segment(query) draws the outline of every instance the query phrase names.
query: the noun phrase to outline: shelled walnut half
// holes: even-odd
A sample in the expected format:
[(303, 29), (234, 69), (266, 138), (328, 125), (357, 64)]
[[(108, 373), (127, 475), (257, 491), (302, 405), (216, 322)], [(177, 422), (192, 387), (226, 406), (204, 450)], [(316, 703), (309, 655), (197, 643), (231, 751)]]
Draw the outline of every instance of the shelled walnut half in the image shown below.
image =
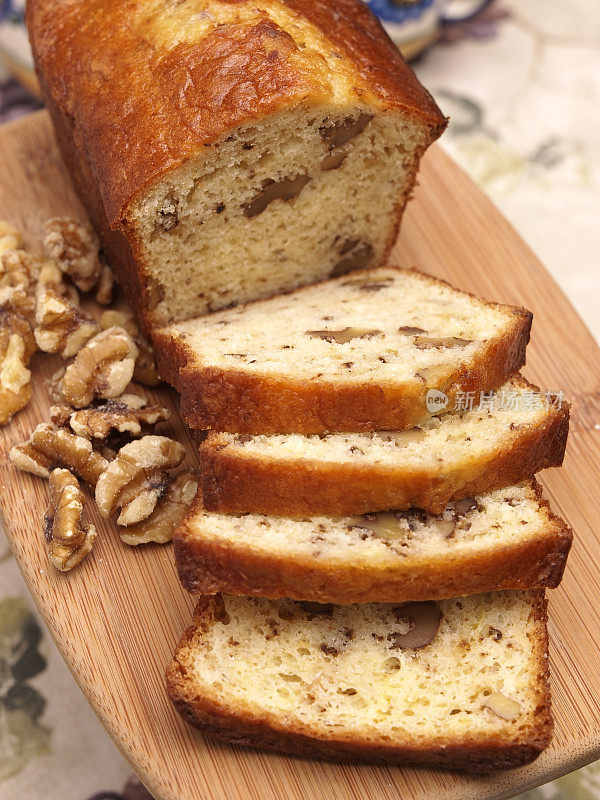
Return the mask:
[(107, 399), (117, 397), (123, 392), (132, 379), (138, 350), (130, 335), (122, 328), (115, 326), (102, 331), (96, 335), (79, 351), (74, 360), (66, 369), (60, 385), (60, 391), (65, 402), (75, 408), (83, 408), (90, 405), (95, 398)]
[(161, 381), (157, 369), (154, 355), (151, 345), (142, 334), (131, 314), (109, 308), (101, 315), (100, 324), (103, 329), (118, 326), (126, 330), (132, 338), (138, 349), (134, 371), (134, 379), (145, 386), (157, 386)]
[(14, 446), (11, 450), (9, 457), (14, 466), (44, 478), (49, 478), (52, 470), (59, 467), (67, 468), (87, 483), (91, 488), (95, 487), (100, 476), (110, 462), (94, 449), (91, 442), (64, 429), (45, 423), (37, 426), (27, 441)]
[(96, 287), (102, 277), (103, 266), (99, 254), (99, 242), (95, 233), (89, 224), (73, 218), (52, 218), (47, 221), (45, 226), (46, 234), (44, 242), (47, 253), (56, 260), (62, 272), (68, 274), (79, 290), (86, 292), (90, 291)]
[(28, 320), (32, 320), (35, 309), (34, 289), (39, 269), (39, 262), (24, 250), (0, 250), (0, 307), (20, 314)]
[(96, 538), (96, 531), (93, 525), (82, 526), (81, 519), (84, 508), (84, 496), (78, 481), (67, 469), (57, 468), (52, 471), (49, 478), (51, 501), (44, 517), (44, 532), (49, 545), (48, 549), (49, 559), (54, 566), (61, 571), (68, 571), (78, 565), (92, 549)]
[(38, 294), (37, 300), (35, 337), (39, 349), (47, 353), (59, 354), (64, 358), (69, 358), (76, 355), (81, 349), (99, 330), (98, 324), (64, 296), (52, 289), (47, 289)]
[(7, 250), (14, 250), (23, 246), (22, 237), (20, 231), (10, 223), (5, 220), (0, 220), (0, 255)]
[(152, 542), (162, 544), (171, 541), (175, 528), (183, 518), (197, 493), (198, 483), (196, 476), (192, 472), (186, 471), (181, 473), (174, 479), (169, 481), (165, 492), (153, 511), (146, 519), (123, 528), (120, 532), (120, 537), (123, 542), (131, 546), (135, 546)]
[(180, 443), (163, 436), (149, 435), (128, 444), (121, 448), (116, 457), (102, 474), (97, 482), (95, 495), (100, 514), (108, 518), (120, 508), (120, 513), (117, 522), (121, 525), (132, 525), (149, 517), (154, 511), (159, 501), (165, 496), (169, 484), (167, 471), (180, 465), (185, 455), (185, 449)]
[(147, 405), (147, 399), (137, 394), (123, 394), (118, 397), (95, 404), (87, 408), (76, 410), (69, 406), (55, 405), (50, 410), (51, 421), (60, 426), (69, 425), (75, 433), (88, 439), (104, 441), (113, 433), (127, 434), (132, 437), (139, 437), (144, 429), (169, 419), (170, 413), (168, 409), (158, 405)]
[(0, 309), (0, 425), (6, 424), (15, 414), (26, 406), (32, 394), (31, 380), (31, 372), (27, 367), (36, 348), (32, 329), (27, 320), (14, 312)]

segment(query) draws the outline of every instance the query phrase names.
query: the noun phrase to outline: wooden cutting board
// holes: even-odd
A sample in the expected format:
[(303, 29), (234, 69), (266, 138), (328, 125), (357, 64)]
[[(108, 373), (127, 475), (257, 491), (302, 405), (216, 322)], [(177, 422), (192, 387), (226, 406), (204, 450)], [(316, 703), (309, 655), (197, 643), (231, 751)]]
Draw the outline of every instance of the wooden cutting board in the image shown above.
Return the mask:
[[(131, 765), (158, 800), (432, 800), (504, 799), (600, 757), (600, 350), (555, 283), (491, 203), (439, 148), (433, 147), (424, 162), (415, 198), (408, 209), (392, 261), (404, 265), (414, 265), (492, 300), (524, 305), (536, 313), (526, 375), (547, 390), (564, 390), (573, 405), (571, 436), (564, 468), (542, 476), (554, 508), (572, 524), (577, 536), (562, 587), (551, 594), (550, 613), (552, 680), (556, 729), (552, 747), (530, 766), (513, 771), (471, 777), (435, 770), (333, 764), (222, 745), (187, 727), (173, 711), (165, 695), (163, 673), (181, 633), (191, 620), (192, 602), (177, 583), (171, 546), (130, 549), (121, 543), (113, 526), (92, 514), (100, 539), (89, 561), (69, 575), (59, 574), (47, 564), (40, 522), (49, 497), (46, 481), (14, 471), (6, 459), (11, 445), (26, 438), (35, 425), (48, 417), (49, 402), (44, 382), (57, 365), (42, 355), (33, 363), (36, 391), (28, 408), (0, 433), (0, 504), (13, 550), (39, 610), (81, 689)], [(50, 216), (82, 213), (58, 156), (47, 115), (43, 111), (0, 129), (0, 215), (25, 228), (28, 244), (38, 245), (43, 221)], [(167, 389), (155, 393), (175, 410), (177, 398)], [(173, 424), (180, 439), (193, 448), (179, 419)]]

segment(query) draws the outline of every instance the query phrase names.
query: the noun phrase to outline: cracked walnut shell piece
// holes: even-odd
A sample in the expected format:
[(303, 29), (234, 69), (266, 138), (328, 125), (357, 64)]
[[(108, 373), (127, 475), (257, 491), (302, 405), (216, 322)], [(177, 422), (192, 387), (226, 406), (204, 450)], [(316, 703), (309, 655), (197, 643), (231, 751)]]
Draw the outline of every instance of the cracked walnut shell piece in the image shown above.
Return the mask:
[(149, 435), (121, 447), (116, 457), (98, 479), (95, 495), (100, 514), (107, 519), (120, 508), (120, 514), (117, 521), (119, 525), (132, 525), (150, 517), (159, 501), (167, 493), (169, 480), (165, 472), (180, 465), (185, 456), (185, 449), (180, 443), (163, 436)]
[(107, 399), (117, 397), (123, 392), (132, 379), (138, 350), (132, 339), (124, 329), (116, 326), (100, 332), (88, 341), (86, 345), (79, 351), (74, 360), (66, 369), (60, 385), (60, 391), (65, 402), (75, 408), (85, 408), (96, 398)]
[(126, 544), (132, 546), (149, 543), (164, 544), (172, 540), (175, 528), (187, 512), (197, 492), (198, 486), (197, 477), (192, 473), (187, 471), (181, 473), (173, 480), (168, 482), (166, 491), (154, 510), (146, 519), (125, 528), (120, 532), (120, 538)]
[(36, 348), (32, 329), (27, 320), (14, 312), (2, 309), (0, 313), (0, 425), (6, 424), (15, 414), (26, 406), (30, 399), (32, 391), (31, 382), (31, 372), (27, 367)]
[(44, 517), (44, 532), (49, 544), (48, 553), (50, 562), (61, 571), (68, 571), (78, 565), (92, 549), (96, 538), (96, 528), (91, 524), (85, 527), (80, 524), (84, 508), (84, 496), (78, 481), (67, 469), (58, 468), (52, 471), (49, 478), (51, 501)]
[(102, 278), (103, 267), (99, 254), (99, 241), (95, 233), (89, 224), (73, 218), (50, 218), (45, 225), (46, 234), (44, 243), (47, 253), (56, 260), (62, 272), (68, 274), (80, 291), (87, 292), (93, 289)]
[(67, 468), (81, 478), (91, 487), (95, 487), (100, 476), (110, 462), (94, 449), (91, 442), (64, 429), (58, 429), (46, 422), (37, 426), (27, 441), (16, 445), (10, 451), (10, 459), (14, 466), (44, 478), (49, 478), (52, 470), (58, 467)]

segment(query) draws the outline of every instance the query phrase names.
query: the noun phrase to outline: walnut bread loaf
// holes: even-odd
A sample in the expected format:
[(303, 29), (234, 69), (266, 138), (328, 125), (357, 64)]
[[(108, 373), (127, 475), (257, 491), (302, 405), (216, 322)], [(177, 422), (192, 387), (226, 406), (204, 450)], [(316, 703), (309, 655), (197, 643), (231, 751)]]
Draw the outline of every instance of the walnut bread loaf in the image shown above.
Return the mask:
[(495, 390), (524, 364), (532, 315), (523, 309), (487, 303), (423, 273), (388, 266), (347, 275), (277, 297), (240, 306), (154, 331), (160, 373), (181, 393), (181, 414), (190, 427), (244, 433), (313, 433), (410, 428), (431, 413), (427, 402), (429, 390), (442, 390), (449, 396), (447, 409), (451, 409), (456, 392)]
[(168, 694), (184, 719), (214, 735), (236, 743), (336, 759), (426, 764), (475, 771), (514, 767), (533, 761), (549, 743), (552, 730), (548, 681), (546, 615), (543, 591), (509, 591), (421, 604), (340, 606), (224, 596), (200, 598), (193, 626), (186, 631), (167, 673)]
[(202, 507), (201, 492), (186, 518), (178, 526), (175, 536), (175, 553), (179, 577), (185, 589), (194, 594), (226, 593), (342, 604), (441, 599), (502, 589), (554, 588), (560, 583), (573, 536), (565, 522), (552, 513), (535, 480), (476, 497), (467, 498), (449, 504), (440, 515), (428, 515), (417, 508), (402, 512), (380, 512), (361, 516), (296, 518), (250, 514), (238, 516), (208, 512)]
[(383, 263), (397, 235), (401, 214), (411, 191), (422, 152), (443, 132), (446, 120), (366, 5), (358, 0), (266, 0), (258, 5), (248, 0), (192, 0), (169, 3), (159, 0), (134, 0), (125, 6), (116, 0), (28, 0), (26, 19), (43, 95), (53, 119), (63, 156), (131, 303), (145, 327), (185, 319), (240, 302), (270, 295), (358, 267)]
[(310, 435), (292, 434), (271, 436), (222, 433), (211, 433), (200, 445), (201, 483), (205, 508), (216, 511), (296, 516), (310, 514), (344, 515), (389, 509), (402, 510), (413, 506), (438, 514), (449, 501), (507, 486), (547, 468), (562, 466), (569, 428), (569, 403), (546, 400), (537, 387), (517, 375), (493, 393), (486, 394), (483, 402), (478, 398), (472, 408), (429, 418), (410, 430)]

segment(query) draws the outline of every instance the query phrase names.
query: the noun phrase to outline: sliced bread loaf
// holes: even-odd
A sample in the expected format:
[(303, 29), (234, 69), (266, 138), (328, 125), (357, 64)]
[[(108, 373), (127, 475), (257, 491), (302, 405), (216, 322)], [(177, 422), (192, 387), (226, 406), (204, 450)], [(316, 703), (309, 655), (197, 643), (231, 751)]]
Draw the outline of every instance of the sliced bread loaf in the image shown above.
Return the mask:
[(396, 602), (408, 600), (434, 600), (500, 589), (555, 587), (560, 583), (573, 535), (566, 523), (552, 513), (537, 482), (531, 481), (449, 504), (442, 514), (433, 517), (415, 509), (404, 512), (384, 512), (352, 517), (318, 517), (299, 519), (253, 515), (234, 516), (204, 511), (200, 493), (194, 506), (175, 534), (176, 563), (182, 585), (193, 594), (227, 593), (348, 604), (359, 602)]
[(167, 692), (184, 720), (231, 742), (326, 758), (417, 763), (467, 770), (499, 769), (518, 766), (535, 759), (550, 741), (552, 729), (547, 662), (546, 610), (543, 592), (510, 591), (422, 604), (338, 606), (225, 596), (200, 598), (193, 626), (186, 631), (167, 673)]
[(428, 390), (443, 390), (447, 395), (450, 409), (457, 391), (487, 391), (497, 388), (524, 363), (532, 316), (526, 310), (487, 303), (417, 271), (389, 267), (362, 271), (284, 295), (160, 329), (154, 335), (160, 372), (181, 394), (181, 412), (189, 427), (247, 433), (321, 433), (329, 431), (405, 429), (444, 407), (427, 404)]
[(569, 425), (569, 404), (548, 399), (537, 388), (519, 376), (510, 380), (496, 393), (474, 403), (471, 409), (430, 418), (411, 430), (399, 432), (368, 432), (348, 434), (254, 436), (213, 432), (199, 447), (202, 472), (201, 483), (205, 508), (216, 511), (289, 515), (324, 514), (331, 516), (416, 507), (438, 514), (451, 501), (522, 481), (542, 469), (562, 465)]

